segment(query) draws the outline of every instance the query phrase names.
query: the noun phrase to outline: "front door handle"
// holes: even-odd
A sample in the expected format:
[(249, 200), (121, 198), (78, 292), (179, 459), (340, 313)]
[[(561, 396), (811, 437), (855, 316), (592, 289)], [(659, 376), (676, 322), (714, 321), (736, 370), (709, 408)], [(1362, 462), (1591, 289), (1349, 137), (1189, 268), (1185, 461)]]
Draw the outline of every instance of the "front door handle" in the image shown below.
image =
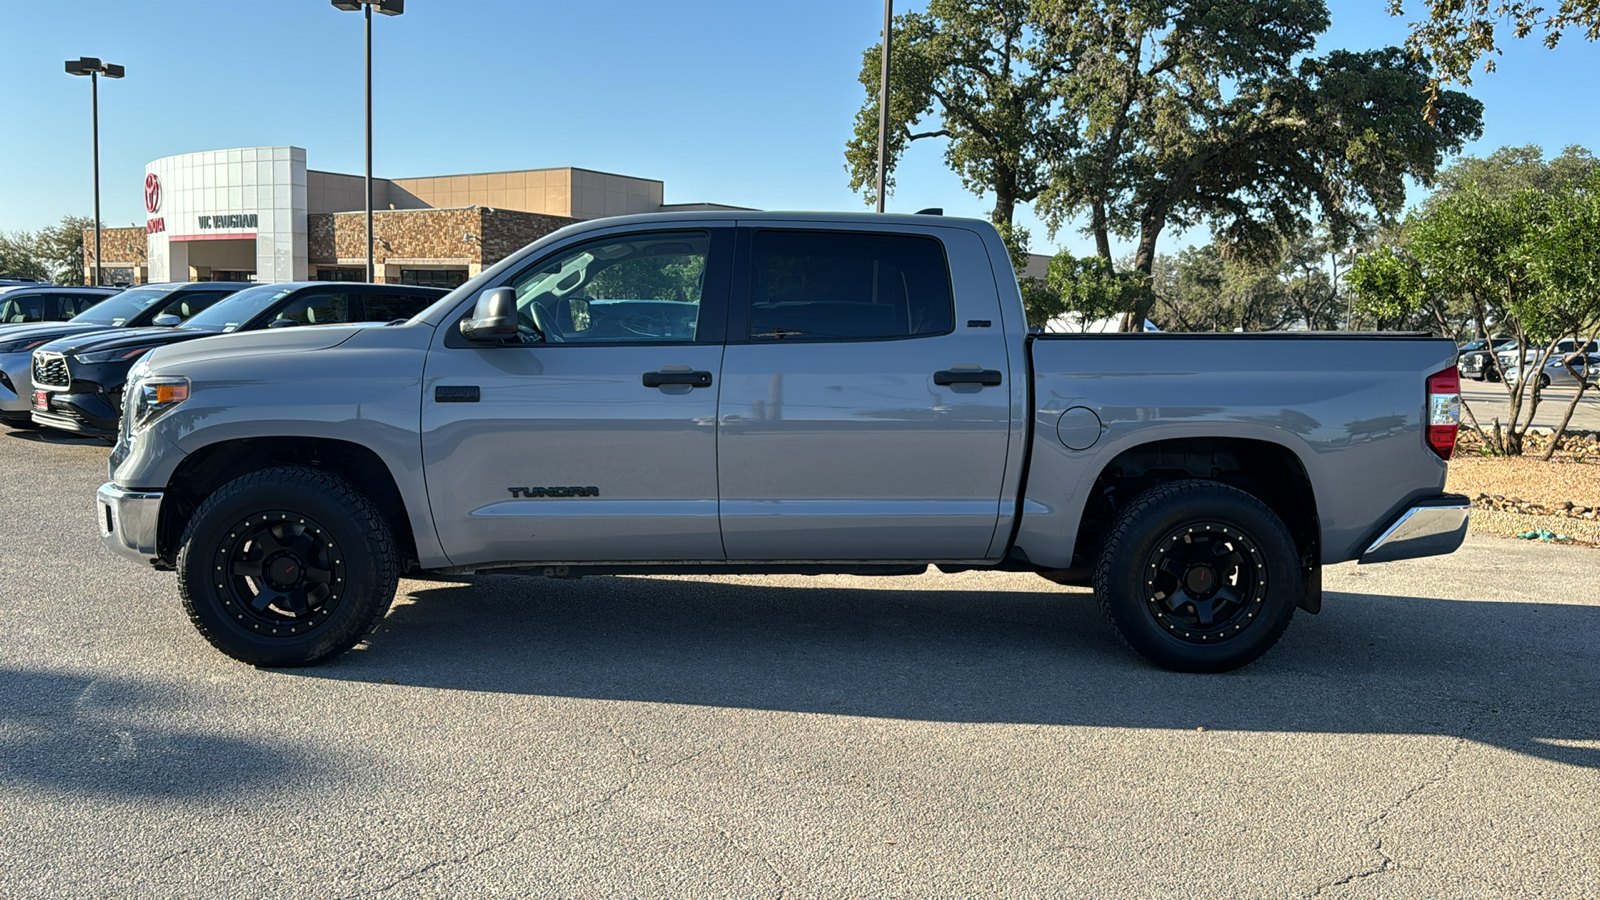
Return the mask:
[(708, 371), (700, 371), (684, 370), (682, 371), (669, 371), (647, 372), (642, 375), (642, 382), (645, 387), (655, 388), (671, 385), (688, 385), (695, 388), (708, 387), (713, 383), (712, 374)]
[(982, 386), (999, 386), (1002, 382), (1002, 372), (995, 370), (961, 369), (940, 370), (934, 373), (934, 385), (944, 386), (960, 384), (974, 384)]

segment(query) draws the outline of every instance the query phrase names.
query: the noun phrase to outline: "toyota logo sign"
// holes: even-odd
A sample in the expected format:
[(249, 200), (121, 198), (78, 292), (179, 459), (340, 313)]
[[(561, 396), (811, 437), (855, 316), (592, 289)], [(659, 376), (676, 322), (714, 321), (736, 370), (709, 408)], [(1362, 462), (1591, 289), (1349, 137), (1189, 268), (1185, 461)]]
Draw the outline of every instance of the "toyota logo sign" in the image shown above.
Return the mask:
[(161, 192), (160, 183), (156, 174), (147, 174), (144, 187), (145, 205), (148, 213), (153, 214), (160, 208)]

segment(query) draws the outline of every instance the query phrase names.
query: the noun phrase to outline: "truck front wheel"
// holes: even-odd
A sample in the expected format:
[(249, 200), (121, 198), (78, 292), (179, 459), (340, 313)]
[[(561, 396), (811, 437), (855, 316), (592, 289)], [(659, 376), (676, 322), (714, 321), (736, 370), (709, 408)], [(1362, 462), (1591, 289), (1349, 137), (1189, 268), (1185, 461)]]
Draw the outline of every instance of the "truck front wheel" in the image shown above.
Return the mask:
[(1230, 486), (1203, 480), (1181, 480), (1158, 485), (1136, 496), (1115, 518), (1094, 571), (1094, 589), (1102, 609), (1118, 635), (1132, 648), (1158, 666), (1181, 672), (1221, 672), (1236, 669), (1257, 659), (1277, 642), (1291, 621), (1302, 587), (1294, 540), (1280, 518), (1256, 497)]
[(200, 506), (184, 531), (177, 560), (181, 598), (193, 624), (210, 643), (232, 658), (257, 666), (297, 666), (318, 663), (353, 647), (386, 613), (398, 585), (399, 561), (391, 530), (375, 506), (345, 479), (326, 471), (301, 467), (278, 467), (252, 472), (222, 486)]

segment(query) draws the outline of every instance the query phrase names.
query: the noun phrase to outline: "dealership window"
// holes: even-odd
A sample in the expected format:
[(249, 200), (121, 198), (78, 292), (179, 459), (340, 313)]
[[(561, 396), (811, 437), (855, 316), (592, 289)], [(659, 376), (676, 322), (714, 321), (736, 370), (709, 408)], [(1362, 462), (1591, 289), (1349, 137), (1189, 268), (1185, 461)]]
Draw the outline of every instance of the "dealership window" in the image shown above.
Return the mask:
[(251, 282), (255, 280), (255, 275), (254, 271), (236, 270), (227, 270), (213, 269), (210, 280), (215, 281), (242, 282)]
[(469, 276), (466, 268), (452, 268), (448, 269), (401, 269), (401, 284), (443, 288), (453, 288), (465, 282)]
[(318, 267), (313, 280), (326, 281), (367, 282), (365, 268), (348, 267)]

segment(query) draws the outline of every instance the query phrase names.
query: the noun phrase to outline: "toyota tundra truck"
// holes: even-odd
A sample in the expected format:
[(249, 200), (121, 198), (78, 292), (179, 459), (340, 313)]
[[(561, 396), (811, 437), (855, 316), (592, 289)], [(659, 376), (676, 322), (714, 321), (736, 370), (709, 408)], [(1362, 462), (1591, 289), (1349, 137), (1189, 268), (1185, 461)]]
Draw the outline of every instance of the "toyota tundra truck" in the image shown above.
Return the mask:
[(1343, 561), (1379, 562), (1452, 552), (1464, 540), (1469, 502), (1443, 491), (1460, 408), (1454, 343), (1417, 334), (1031, 334), (1005, 245), (989, 223), (932, 216), (722, 212), (619, 217), (572, 225), (525, 247), (403, 323), (238, 333), (153, 350), (131, 372), (108, 482), (97, 491), (100, 528), (111, 551), (175, 574), (182, 603), (198, 631), (223, 653), (259, 667), (315, 664), (351, 648), (386, 614), (403, 573), (515, 573), (543, 576), (685, 573), (918, 574), (928, 569), (1032, 571), (1058, 583), (1090, 585), (1114, 632), (1155, 665), (1187, 672), (1229, 671), (1257, 659), (1280, 639), (1296, 610), (1319, 611), (1322, 566)]

